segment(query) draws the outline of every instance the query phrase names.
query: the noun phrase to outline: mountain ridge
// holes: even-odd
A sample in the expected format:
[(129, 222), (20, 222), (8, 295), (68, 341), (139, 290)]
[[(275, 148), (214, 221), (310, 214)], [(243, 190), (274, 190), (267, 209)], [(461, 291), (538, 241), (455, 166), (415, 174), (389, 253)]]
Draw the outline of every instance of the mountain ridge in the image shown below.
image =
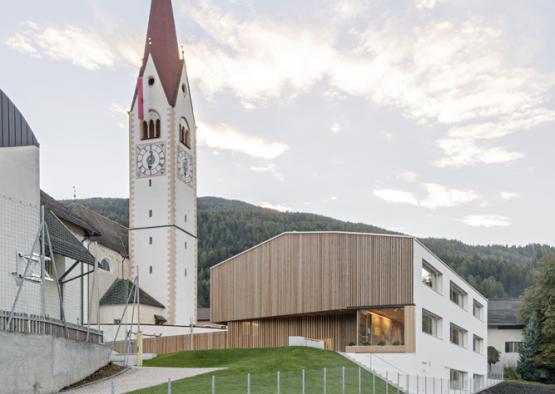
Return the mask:
[[(385, 234), (402, 234), (369, 224), (343, 221), (322, 215), (299, 212), (282, 212), (268, 208), (261, 207), (239, 200), (230, 200), (218, 197), (207, 196), (198, 198), (198, 221), (199, 253), (198, 274), (199, 305), (208, 306), (209, 300), (209, 268), (214, 265), (267, 239), (285, 231), (343, 231)], [(470, 245), (458, 240), (428, 237), (418, 239), (471, 284), (489, 298), (518, 297), (532, 282), (532, 270), (537, 260), (548, 254), (555, 254), (555, 248), (548, 245), (532, 244), (522, 246), (494, 245)], [(120, 198), (90, 198), (86, 199), (61, 201), (67, 204), (77, 202), (128, 227), (128, 199)]]

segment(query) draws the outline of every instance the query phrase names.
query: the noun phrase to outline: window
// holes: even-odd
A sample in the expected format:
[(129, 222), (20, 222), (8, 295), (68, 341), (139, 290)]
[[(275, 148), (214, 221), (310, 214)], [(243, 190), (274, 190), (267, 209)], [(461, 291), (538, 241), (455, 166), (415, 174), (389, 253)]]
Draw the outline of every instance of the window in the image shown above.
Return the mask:
[(184, 221), (187, 222), (188, 220), (188, 216), (186, 215), (184, 215)]
[(482, 354), (483, 352), (483, 339), (480, 337), (476, 335), (473, 335), (473, 351), (477, 353)]
[(152, 187), (152, 179), (149, 179), (149, 187)]
[(149, 217), (152, 217), (153, 215), (153, 211), (151, 210), (149, 210)]
[(187, 277), (187, 269), (184, 270), (185, 277)]
[(151, 237), (149, 237), (149, 244), (151, 244), (152, 246), (153, 242), (153, 238)]
[(184, 96), (186, 96), (187, 92), (187, 88), (185, 83), (184, 82), (181, 86), (181, 89)]
[(152, 76), (151, 75), (148, 79), (148, 84), (149, 86), (153, 86), (155, 82), (155, 78)]
[(181, 118), (179, 125), (179, 130), (180, 142), (189, 148), (191, 147), (191, 134), (189, 125), (186, 119), (185, 118)]
[(423, 259), (422, 265), (422, 269), (421, 273), (422, 277), (422, 282), (427, 286), (437, 291), (440, 291), (441, 273), (434, 268), (428, 263)]
[(110, 261), (106, 258), (105, 258), (99, 263), (98, 267), (103, 270), (110, 272), (111, 270), (111, 265)]
[(466, 373), (465, 372), (453, 369), (450, 369), (450, 389), (453, 390), (464, 390), (465, 388)]
[(159, 114), (153, 110), (148, 110), (148, 119), (143, 120), (141, 127), (141, 139), (144, 140), (160, 138), (161, 134), (161, 122)]
[(114, 323), (115, 325), (119, 325), (121, 323), (121, 319), (114, 319)]
[(464, 309), (465, 307), (466, 291), (465, 293), (462, 289), (452, 282), (450, 284), (450, 300), (459, 306)]
[(152, 274), (153, 272), (153, 267), (151, 266), (149, 266), (149, 274)]
[(477, 301), (475, 299), (473, 302), (473, 314), (477, 319), (482, 320), (483, 314), (483, 305)]
[(465, 347), (466, 337), (466, 335), (467, 331), (460, 327), (452, 323), (450, 325), (450, 339), (451, 343), (455, 344), (462, 347)]
[(374, 309), (358, 310), (358, 322), (359, 328), (358, 345), (365, 346), (383, 346), (387, 345), (398, 346), (404, 345), (404, 308), (372, 308)]
[(184, 244), (185, 249), (189, 248), (188, 247), (188, 245), (186, 241)]
[(434, 314), (428, 311), (423, 309), (422, 312), (422, 331), (430, 335), (437, 337), (441, 337), (441, 318)]
[(519, 353), (521, 349), (522, 345), (522, 342), (516, 342), (512, 341), (514, 342), (505, 342), (505, 352), (508, 353)]
[(483, 387), (484, 389), (484, 375), (474, 374), (473, 373), (474, 391), (475, 392), (479, 392)]

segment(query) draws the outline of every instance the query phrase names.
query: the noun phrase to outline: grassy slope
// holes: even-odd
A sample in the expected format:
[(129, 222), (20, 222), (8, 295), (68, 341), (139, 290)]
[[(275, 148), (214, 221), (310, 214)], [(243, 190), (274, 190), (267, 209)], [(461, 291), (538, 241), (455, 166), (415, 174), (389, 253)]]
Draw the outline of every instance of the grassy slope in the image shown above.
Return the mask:
[[(346, 394), (358, 392), (358, 367), (338, 354), (330, 351), (324, 351), (308, 348), (293, 348), (220, 350), (208, 351), (182, 352), (158, 356), (154, 359), (145, 362), (145, 366), (202, 368), (217, 367), (227, 369), (215, 373), (186, 379), (172, 384), (173, 391), (194, 394), (211, 394), (211, 375), (216, 376), (217, 388), (217, 393), (233, 394), (238, 393), (244, 394), (246, 390), (247, 373), (251, 373), (251, 393), (256, 394), (275, 394), (276, 372), (280, 370), (281, 378), (281, 393), (300, 392), (301, 376), (301, 370), (306, 369), (306, 393), (322, 393), (323, 368), (327, 368), (328, 393), (340, 392), (341, 382), (341, 367), (346, 367)], [(164, 385), (139, 391), (139, 393), (166, 393), (168, 388)], [(370, 388), (372, 383), (371, 375), (362, 370), (362, 387)], [(376, 393), (385, 393), (384, 383), (376, 379)]]

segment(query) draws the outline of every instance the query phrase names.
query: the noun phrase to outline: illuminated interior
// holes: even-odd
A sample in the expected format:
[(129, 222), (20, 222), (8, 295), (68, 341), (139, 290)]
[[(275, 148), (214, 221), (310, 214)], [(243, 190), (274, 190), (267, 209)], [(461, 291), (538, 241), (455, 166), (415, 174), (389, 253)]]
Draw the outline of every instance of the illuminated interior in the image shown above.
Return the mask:
[(359, 326), (358, 333), (358, 346), (397, 346), (404, 345), (404, 308), (387, 308), (358, 310), (358, 322)]

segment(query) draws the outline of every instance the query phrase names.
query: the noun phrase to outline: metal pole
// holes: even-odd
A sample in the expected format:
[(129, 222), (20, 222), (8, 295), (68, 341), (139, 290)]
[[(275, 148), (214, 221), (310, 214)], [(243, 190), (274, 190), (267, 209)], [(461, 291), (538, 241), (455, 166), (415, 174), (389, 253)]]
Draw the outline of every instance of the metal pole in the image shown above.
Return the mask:
[(443, 378), (440, 378), (440, 394), (443, 394)]
[(247, 375), (247, 394), (250, 394), (251, 392), (251, 375), (249, 372)]
[(427, 376), (424, 376), (424, 390), (426, 394), (428, 393), (428, 389), (427, 386), (428, 388), (427, 380)]
[(212, 394), (215, 394), (216, 392), (216, 377), (214, 376), (212, 376)]
[(419, 393), (419, 375), (417, 375), (416, 378), (417, 378), (416, 383), (417, 381), (416, 387), (417, 385), (417, 393)]
[(386, 392), (385, 390), (386, 394), (390, 393), (389, 392), (389, 384), (388, 371), (386, 371)]
[(172, 394), (172, 383), (170, 378), (168, 378), (168, 394)]
[(375, 394), (375, 372), (376, 371), (372, 370), (372, 394)]
[(325, 367), (323, 370), (323, 393), (326, 394), (327, 394), (327, 371)]
[(401, 393), (400, 392), (400, 375), (401, 374), (397, 373), (397, 394)]
[(45, 288), (44, 284), (45, 280), (45, 241), (46, 243), (45, 236), (45, 230), (44, 232), (45, 224), (45, 220), (44, 205), (41, 205), (40, 211), (41, 219), (40, 219), (43, 224), (41, 228), (41, 234), (40, 257), (39, 261), (40, 261), (41, 274), (40, 295), (40, 309), (41, 313), (40, 314), (43, 319), (47, 318), (46, 317), (45, 302)]
[(358, 394), (361, 394), (362, 390), (361, 379), (361, 369), (359, 366), (358, 371)]
[(410, 389), (410, 375), (407, 374), (406, 377), (406, 390), (407, 394), (409, 393)]
[(281, 372), (277, 371), (277, 394), (280, 394), (280, 373)]
[(303, 368), (302, 373), (301, 390), (301, 394), (305, 394), (305, 371)]
[(112, 380), (111, 385), (111, 392), (112, 394), (116, 394), (115, 385), (115, 384)]
[(342, 394), (345, 394), (345, 368), (343, 365), (342, 370)]

